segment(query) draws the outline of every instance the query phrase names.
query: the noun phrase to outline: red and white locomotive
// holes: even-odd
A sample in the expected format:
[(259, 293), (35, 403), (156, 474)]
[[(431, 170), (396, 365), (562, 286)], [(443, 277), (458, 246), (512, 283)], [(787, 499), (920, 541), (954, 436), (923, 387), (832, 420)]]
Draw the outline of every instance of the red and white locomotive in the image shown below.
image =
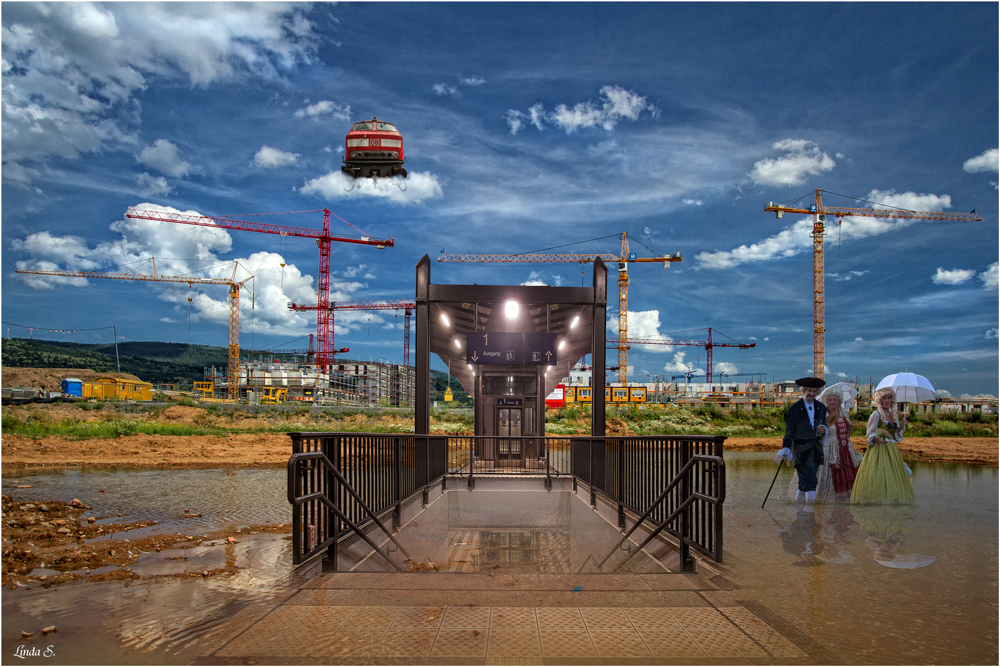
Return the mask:
[(403, 165), (405, 161), (402, 137), (395, 125), (373, 118), (369, 121), (363, 121), (354, 124), (346, 136), (345, 154), (343, 162), (342, 171), (353, 178), (373, 178), (398, 176), (407, 177), (407, 172)]

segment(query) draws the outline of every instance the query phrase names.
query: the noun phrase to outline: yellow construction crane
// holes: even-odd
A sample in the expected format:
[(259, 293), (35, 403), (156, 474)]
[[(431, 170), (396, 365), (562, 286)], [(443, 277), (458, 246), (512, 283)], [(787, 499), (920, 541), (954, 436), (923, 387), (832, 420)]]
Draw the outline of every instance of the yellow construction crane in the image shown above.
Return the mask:
[(241, 281), (235, 281), (235, 275), (240, 263), (235, 262), (232, 277), (228, 279), (215, 279), (180, 276), (158, 276), (155, 265), (155, 259), (152, 259), (153, 267), (153, 275), (107, 272), (46, 271), (40, 270), (19, 270), (15, 273), (67, 277), (76, 277), (178, 283), (187, 283), (190, 288), (193, 284), (206, 285), (225, 285), (229, 286), (230, 310), (230, 319), (228, 356), (229, 360), (228, 373), (228, 398), (235, 400), (239, 398), (239, 288), (247, 289), (249, 294), (254, 295), (244, 284), (253, 279), (253, 274)]
[[(573, 262), (582, 264), (593, 262), (596, 257), (606, 262), (616, 262), (619, 273), (619, 329), (618, 362), (619, 383), (623, 386), (627, 384), (627, 332), (628, 292), (629, 278), (627, 267), (628, 263), (651, 262), (662, 262), (665, 269), (669, 267), (671, 262), (682, 262), (681, 253), (650, 258), (640, 258), (629, 251), (627, 232), (621, 232), (621, 255), (608, 253), (594, 254), (502, 254), (468, 255), (444, 254), (436, 260), (440, 262), (523, 263), (535, 262), (540, 263), (552, 263)], [(600, 350), (595, 350), (593, 354), (600, 354)]]
[(789, 207), (771, 202), (765, 204), (764, 211), (775, 213), (778, 220), (785, 213), (813, 215), (813, 229), (812, 233), (814, 258), (813, 268), (814, 286), (814, 356), (813, 369), (815, 377), (825, 378), (825, 285), (824, 246), (825, 226), (828, 216), (836, 217), (838, 225), (842, 224), (843, 217), (867, 217), (897, 219), (910, 219), (952, 221), (983, 221), (974, 211), (968, 214), (939, 212), (925, 212), (900, 209), (881, 209), (834, 207), (824, 207), (821, 198), (822, 189), (816, 188), (815, 202), (809, 209)]

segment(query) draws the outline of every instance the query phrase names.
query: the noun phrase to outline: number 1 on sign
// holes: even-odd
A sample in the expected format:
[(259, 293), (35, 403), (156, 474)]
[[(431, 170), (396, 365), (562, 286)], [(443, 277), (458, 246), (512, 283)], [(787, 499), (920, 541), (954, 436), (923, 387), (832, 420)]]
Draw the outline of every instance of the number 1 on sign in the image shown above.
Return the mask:
[(488, 347), (488, 334), (485, 334), (484, 332), (484, 345), (487, 345)]

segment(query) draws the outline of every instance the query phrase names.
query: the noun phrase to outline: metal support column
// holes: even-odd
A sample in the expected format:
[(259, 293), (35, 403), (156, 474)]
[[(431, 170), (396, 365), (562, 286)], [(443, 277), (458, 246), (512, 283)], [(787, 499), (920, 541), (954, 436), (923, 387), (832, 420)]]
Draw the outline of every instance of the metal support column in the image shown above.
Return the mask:
[(606, 335), (607, 303), (607, 265), (599, 258), (595, 258), (593, 273), (594, 298), (593, 307), (592, 381), (592, 436), (604, 437), (606, 433), (605, 426), (605, 404), (604, 400), (606, 361), (605, 345)]
[(415, 383), (415, 402), (414, 431), (415, 435), (430, 435), (430, 358), (429, 313), (430, 260), (425, 254), (416, 266), (416, 298)]

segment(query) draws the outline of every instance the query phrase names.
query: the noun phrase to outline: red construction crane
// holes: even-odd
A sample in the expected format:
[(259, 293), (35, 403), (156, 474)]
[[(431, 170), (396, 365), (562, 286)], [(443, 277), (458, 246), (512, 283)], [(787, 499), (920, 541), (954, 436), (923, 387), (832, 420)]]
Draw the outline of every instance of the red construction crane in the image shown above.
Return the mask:
[[(222, 217), (206, 216), (129, 207), (125, 216), (129, 218), (255, 232), (316, 239), (319, 250), (318, 304), (329, 304), (331, 255), (331, 242), (338, 242), (370, 245), (381, 249), (394, 246), (394, 240), (379, 240), (366, 236), (355, 238), (330, 236), (329, 209), (321, 209), (323, 216), (323, 226), (320, 230), (238, 220)], [(317, 308), (316, 365), (325, 370), (333, 358), (333, 325), (329, 310), (324, 306)], [(321, 210), (293, 212), (296, 213), (313, 213)], [(345, 219), (332, 214), (349, 225)]]
[[(835, 216), (839, 225), (845, 217), (868, 217), (898, 219), (914, 219), (952, 221), (982, 221), (981, 217), (975, 214), (975, 210), (968, 214), (939, 212), (925, 212), (900, 209), (884, 209), (825, 207), (821, 200), (821, 188), (816, 188), (815, 202), (809, 209), (788, 207), (770, 202), (764, 206), (764, 211), (775, 213), (778, 220), (785, 213), (813, 215), (814, 285), (814, 352), (813, 375), (820, 378), (825, 378), (825, 284), (824, 247), (825, 225), (827, 216)], [(832, 192), (826, 193), (843, 197)]]
[[(333, 342), (334, 310), (360, 310), (364, 311), (377, 310), (404, 310), (404, 366), (409, 366), (410, 321), (412, 312), (415, 308), (415, 302), (409, 301), (359, 301), (355, 302), (330, 302), (327, 310), (330, 312), (331, 346)], [(308, 306), (289, 303), (288, 308), (294, 311), (305, 311), (320, 310), (319, 306)]]
[[(725, 343), (713, 342), (713, 329), (708, 327), (707, 341), (679, 340), (652, 338), (628, 338), (625, 342), (626, 347), (642, 344), (647, 345), (695, 346), (705, 348), (707, 361), (706, 374), (708, 383), (712, 383), (713, 373), (713, 347), (735, 347), (741, 349), (755, 348), (756, 343), (740, 343), (724, 334), (719, 334), (733, 341), (733, 343)], [(606, 343), (607, 349), (620, 349), (621, 341), (617, 338), (607, 338)], [(674, 333), (686, 333), (690, 331), (700, 331), (704, 329), (697, 329)]]

